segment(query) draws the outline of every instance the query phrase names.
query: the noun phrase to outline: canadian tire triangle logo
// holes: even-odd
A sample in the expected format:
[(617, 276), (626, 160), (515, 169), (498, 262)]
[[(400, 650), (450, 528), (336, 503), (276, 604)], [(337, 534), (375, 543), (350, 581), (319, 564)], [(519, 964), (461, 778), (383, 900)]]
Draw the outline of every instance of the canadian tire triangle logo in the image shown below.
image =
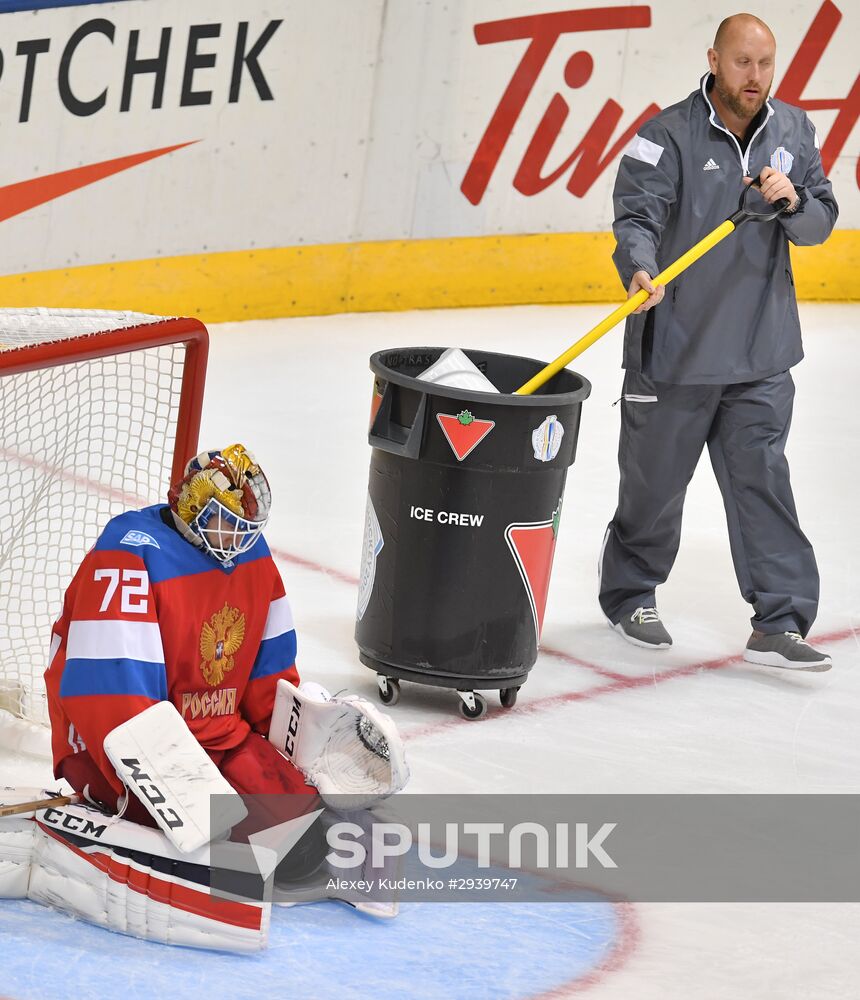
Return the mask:
[(437, 413), (437, 420), (458, 461), (463, 461), (487, 436), (495, 426), (495, 421), (477, 419), (466, 409), (455, 415)]
[(505, 529), (505, 537), (526, 590), (532, 613), (537, 642), (539, 643), (544, 618), (561, 509), (561, 500), (551, 519), (543, 521), (511, 524)]

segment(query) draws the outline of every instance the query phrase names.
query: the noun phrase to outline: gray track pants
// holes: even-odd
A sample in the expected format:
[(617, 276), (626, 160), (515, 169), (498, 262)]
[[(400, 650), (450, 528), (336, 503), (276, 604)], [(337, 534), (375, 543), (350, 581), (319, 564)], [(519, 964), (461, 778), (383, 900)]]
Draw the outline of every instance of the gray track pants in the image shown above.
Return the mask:
[(752, 627), (766, 633), (798, 631), (805, 637), (816, 617), (819, 591), (819, 576), (812, 548), (799, 527), (784, 450), (793, 407), (794, 384), (789, 371), (755, 382), (722, 386), (664, 384), (630, 371), (625, 375), (619, 450), (620, 483), (618, 508), (608, 527), (600, 560), (600, 605), (612, 624), (641, 606), (655, 606), (655, 588), (666, 580), (678, 551), (684, 496), (705, 443), (724, 500), (733, 561), (741, 593), (755, 610)]

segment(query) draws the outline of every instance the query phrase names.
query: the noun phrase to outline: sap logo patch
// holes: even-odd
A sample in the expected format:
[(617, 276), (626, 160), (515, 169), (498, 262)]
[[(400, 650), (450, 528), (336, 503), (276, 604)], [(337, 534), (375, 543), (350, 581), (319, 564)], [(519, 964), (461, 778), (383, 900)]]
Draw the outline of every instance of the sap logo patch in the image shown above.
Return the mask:
[(129, 530), (119, 543), (134, 546), (139, 546), (150, 545), (156, 548), (161, 548), (153, 537), (146, 533), (138, 530)]

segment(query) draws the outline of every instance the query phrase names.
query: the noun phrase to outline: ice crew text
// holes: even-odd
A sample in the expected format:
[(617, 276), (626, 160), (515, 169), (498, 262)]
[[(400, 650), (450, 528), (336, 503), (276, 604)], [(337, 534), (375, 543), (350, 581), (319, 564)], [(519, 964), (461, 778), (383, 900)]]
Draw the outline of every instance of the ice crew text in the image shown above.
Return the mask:
[(434, 521), (440, 524), (444, 524), (471, 527), (481, 527), (484, 518), (484, 514), (474, 514), (445, 511), (438, 511), (413, 505), (410, 509), (410, 517), (417, 520)]

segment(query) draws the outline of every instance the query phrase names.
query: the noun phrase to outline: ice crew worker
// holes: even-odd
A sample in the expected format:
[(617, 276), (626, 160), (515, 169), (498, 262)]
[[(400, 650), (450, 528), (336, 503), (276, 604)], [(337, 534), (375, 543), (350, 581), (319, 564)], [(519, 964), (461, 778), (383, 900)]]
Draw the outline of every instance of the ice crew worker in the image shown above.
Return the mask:
[[(677, 553), (685, 492), (705, 443), (724, 500), (734, 566), (743, 598), (753, 606), (752, 633), (743, 656), (746, 661), (796, 669), (829, 670), (831, 658), (803, 641), (817, 615), (819, 576), (812, 548), (799, 525), (784, 452), (795, 390), (790, 370), (804, 356), (788, 245), (822, 244), (832, 231), (839, 210), (823, 171), (815, 128), (802, 110), (768, 97), (774, 74), (776, 40), (767, 25), (750, 14), (737, 14), (721, 22), (708, 57), (710, 71), (691, 95), (645, 122), (622, 156), (614, 191), (615, 264), (630, 297), (644, 287), (650, 297), (627, 321), (624, 350), (624, 380), (619, 453), (620, 483), (618, 507), (607, 530), (600, 559), (599, 603), (611, 626), (632, 643), (649, 648), (668, 648), (672, 641), (656, 609), (655, 588), (667, 579)], [(747, 223), (676, 280), (668, 294), (650, 279), (737, 210), (739, 194), (757, 176), (766, 202), (788, 199), (790, 207), (773, 223)]]

